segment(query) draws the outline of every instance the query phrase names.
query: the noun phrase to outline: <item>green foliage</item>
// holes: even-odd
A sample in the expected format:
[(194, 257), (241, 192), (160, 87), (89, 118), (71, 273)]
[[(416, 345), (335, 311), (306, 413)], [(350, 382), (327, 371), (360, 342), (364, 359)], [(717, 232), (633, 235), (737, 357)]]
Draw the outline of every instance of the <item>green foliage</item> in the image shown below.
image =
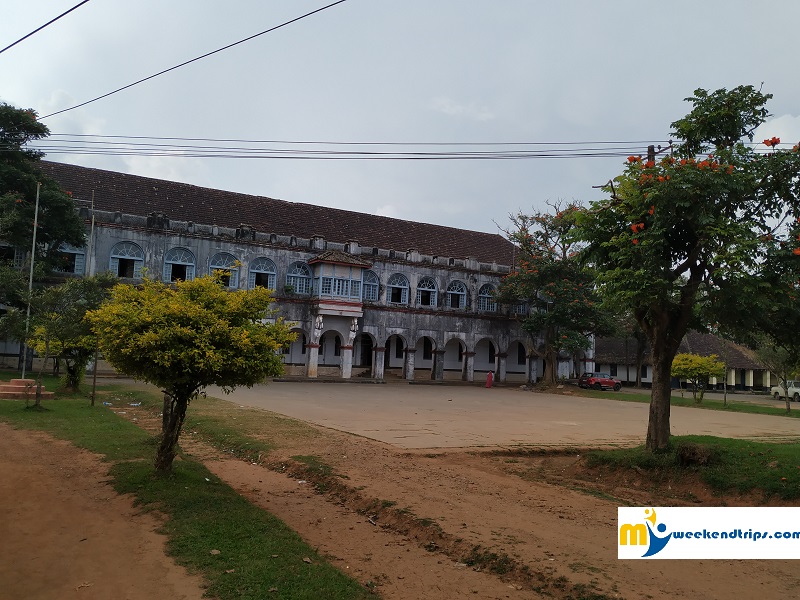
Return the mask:
[(56, 182), (39, 171), (37, 164), (43, 153), (25, 148), (28, 142), (49, 136), (48, 128), (37, 121), (35, 111), (18, 109), (6, 103), (0, 102), (0, 239), (14, 247), (26, 250), (31, 249), (37, 182), (41, 183), (37, 238), (38, 258), (52, 265), (57, 258), (58, 248), (62, 242), (81, 247), (84, 243), (84, 228), (74, 209), (74, 204), (69, 194), (61, 189)]
[(513, 219), (514, 228), (508, 236), (518, 247), (518, 259), (514, 271), (505, 277), (498, 291), (498, 300), (507, 304), (527, 303), (530, 310), (524, 318), (522, 326), (536, 342), (532, 346), (533, 352), (546, 361), (545, 381), (555, 382), (555, 366), (559, 352), (573, 353), (590, 347), (590, 334), (606, 331), (611, 324), (596, 294), (591, 274), (581, 266), (577, 259), (578, 248), (572, 237), (575, 213), (579, 210), (576, 204), (570, 204), (562, 210), (559, 205), (552, 206), (555, 214), (539, 212), (532, 215), (517, 214)]
[(88, 316), (98, 337), (104, 358), (122, 373), (158, 386), (165, 392), (162, 427), (162, 436), (155, 463), (156, 469), (163, 472), (171, 470), (189, 402), (206, 386), (217, 385), (227, 392), (240, 385), (252, 386), (268, 376), (281, 374), (283, 367), (280, 352), (295, 338), (282, 319), (267, 325), (272, 296), (270, 291), (262, 288), (229, 292), (223, 287), (219, 274), (188, 281), (179, 281), (174, 287), (146, 278), (139, 287), (119, 283), (113, 290), (111, 299)]
[(797, 459), (800, 443), (776, 444), (703, 436), (682, 436), (674, 439), (665, 451), (657, 453), (650, 452), (644, 447), (589, 452), (589, 465), (607, 465), (615, 469), (628, 470), (634, 467), (651, 472), (654, 479), (668, 476), (679, 480), (683, 474), (696, 473), (716, 492), (736, 491), (742, 493), (757, 491), (762, 493), (766, 499), (776, 497), (786, 501), (800, 499), (800, 471)]
[(190, 397), (200, 389), (213, 384), (228, 390), (240, 385), (250, 386), (282, 371), (282, 361), (278, 352), (294, 339), (288, 327), (281, 320), (267, 325), (261, 321), (270, 316), (269, 307), (272, 300), (270, 292), (263, 288), (228, 292), (213, 277), (203, 277), (190, 281), (181, 281), (174, 287), (146, 278), (138, 288), (120, 283), (113, 289), (110, 301), (88, 315), (94, 325), (105, 358), (120, 372), (154, 384), (176, 396), (186, 391)]
[(796, 292), (798, 277), (798, 217), (800, 213), (800, 153), (797, 148), (779, 150), (777, 138), (766, 140), (762, 147), (744, 145), (768, 115), (764, 103), (771, 97), (745, 85), (732, 90), (698, 91), (688, 101), (694, 105), (691, 113), (671, 125), (680, 142), (668, 155), (651, 157), (630, 156), (623, 173), (608, 185), (609, 198), (595, 203), (578, 217), (580, 238), (587, 243), (585, 258), (595, 266), (602, 291), (612, 302), (630, 307), (652, 345), (654, 369), (653, 396), (648, 442), (654, 448), (665, 447), (669, 438), (669, 366), (689, 325), (727, 324), (764, 311), (770, 304), (788, 302)]
[(717, 355), (702, 356), (697, 354), (687, 353), (679, 353), (673, 358), (671, 376), (686, 380), (692, 385), (693, 397), (696, 403), (702, 403), (704, 392), (711, 377), (724, 377), (726, 369), (724, 363), (718, 360)]
[(40, 290), (32, 298), (31, 326), (29, 343), (41, 357), (51, 356), (64, 362), (66, 371), (64, 379), (64, 388), (77, 391), (81, 383), (86, 366), (97, 348), (97, 340), (88, 321), (85, 317), (88, 311), (98, 308), (108, 296), (110, 289), (117, 280), (110, 273), (90, 277), (69, 279), (62, 284)]

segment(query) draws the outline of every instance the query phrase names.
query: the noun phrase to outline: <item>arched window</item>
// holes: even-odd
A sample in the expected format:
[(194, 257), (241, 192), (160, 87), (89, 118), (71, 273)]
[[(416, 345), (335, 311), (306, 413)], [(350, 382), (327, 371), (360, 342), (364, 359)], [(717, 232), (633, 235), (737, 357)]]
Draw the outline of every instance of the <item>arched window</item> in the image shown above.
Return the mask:
[(391, 276), (387, 282), (387, 302), (395, 304), (408, 304), (409, 296), (409, 283), (406, 277), (400, 273), (396, 273)]
[(460, 281), (452, 281), (447, 288), (447, 307), (461, 309), (466, 308), (467, 292), (466, 285)]
[(374, 302), (379, 300), (379, 278), (372, 270), (364, 270), (362, 273), (362, 287), (363, 301), (369, 301)]
[(85, 268), (85, 248), (77, 248), (65, 243), (61, 243), (58, 249), (57, 260), (54, 270), (63, 273), (70, 273), (83, 275)]
[(478, 310), (485, 312), (496, 312), (497, 308), (497, 304), (493, 296), (495, 289), (491, 284), (485, 284), (479, 289), (478, 296)]
[(250, 263), (248, 281), (248, 288), (252, 289), (256, 287), (263, 287), (274, 290), (276, 289), (276, 276), (277, 270), (273, 261), (265, 257), (259, 257)]
[(417, 306), (424, 306), (433, 307), (437, 306), (437, 287), (435, 281), (429, 277), (425, 277), (419, 280), (417, 287), (416, 300)]
[(291, 292), (303, 295), (310, 295), (312, 288), (312, 281), (310, 269), (304, 262), (296, 262), (291, 264), (287, 270), (286, 281), (287, 292)]
[(195, 273), (195, 258), (192, 252), (185, 248), (177, 247), (169, 250), (165, 255), (164, 261), (163, 278), (164, 282), (173, 282), (179, 280), (183, 280), (190, 281), (194, 279)]
[(226, 287), (234, 289), (238, 288), (239, 263), (235, 257), (228, 253), (218, 253), (211, 258), (209, 265), (209, 270), (211, 274), (220, 272), (220, 278), (222, 282)]
[(112, 249), (109, 264), (109, 271), (114, 275), (121, 278), (126, 278), (141, 279), (144, 262), (144, 253), (140, 246), (132, 242), (127, 241), (116, 244)]

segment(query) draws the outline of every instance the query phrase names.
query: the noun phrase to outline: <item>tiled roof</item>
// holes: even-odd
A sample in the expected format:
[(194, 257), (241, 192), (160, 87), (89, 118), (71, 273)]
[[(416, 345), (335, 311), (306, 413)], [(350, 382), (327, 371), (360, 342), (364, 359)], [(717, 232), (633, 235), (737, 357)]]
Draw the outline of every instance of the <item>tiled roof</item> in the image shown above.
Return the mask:
[[(698, 354), (704, 356), (715, 354), (722, 360), (726, 353), (729, 366), (734, 368), (760, 370), (765, 368), (759, 364), (752, 351), (747, 348), (710, 334), (704, 334), (691, 331), (685, 336), (680, 345), (678, 352)], [(626, 340), (622, 338), (597, 338), (595, 348), (595, 362), (599, 364), (627, 364), (635, 364), (636, 342), (635, 338), (628, 338), (626, 352)], [(651, 364), (649, 343), (645, 348), (643, 364)]]
[(99, 210), (145, 215), (155, 212), (164, 213), (168, 219), (229, 227), (247, 224), (261, 232), (309, 238), (319, 234), (329, 241), (343, 243), (354, 241), (362, 246), (403, 251), (414, 249), (422, 254), (461, 259), (471, 257), (483, 262), (510, 266), (513, 262), (513, 246), (508, 240), (499, 235), (428, 224), (313, 205), (200, 187), (193, 185), (47, 161), (41, 161), (41, 169), (60, 183), (63, 189), (72, 193), (75, 199), (90, 200), (94, 191), (95, 207)]

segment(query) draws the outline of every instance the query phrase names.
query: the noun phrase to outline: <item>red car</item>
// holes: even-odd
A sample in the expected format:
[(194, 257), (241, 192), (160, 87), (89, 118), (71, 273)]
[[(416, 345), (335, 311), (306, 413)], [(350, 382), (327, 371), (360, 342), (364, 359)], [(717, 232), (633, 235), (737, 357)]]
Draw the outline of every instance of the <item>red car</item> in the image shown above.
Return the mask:
[(621, 388), (621, 381), (612, 377), (608, 373), (589, 372), (582, 374), (578, 381), (579, 387), (586, 388), (591, 388), (596, 390), (611, 389), (618, 392)]

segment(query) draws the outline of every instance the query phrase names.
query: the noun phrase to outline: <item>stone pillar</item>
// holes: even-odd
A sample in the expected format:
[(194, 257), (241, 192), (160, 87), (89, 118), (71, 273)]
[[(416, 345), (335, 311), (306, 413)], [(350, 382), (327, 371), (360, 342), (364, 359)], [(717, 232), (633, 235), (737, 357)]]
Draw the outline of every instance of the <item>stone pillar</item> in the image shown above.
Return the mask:
[(319, 344), (310, 343), (306, 345), (307, 351), (307, 367), (306, 376), (310, 378), (316, 378), (318, 374)]
[(311, 332), (310, 343), (306, 346), (308, 350), (307, 369), (307, 377), (312, 378), (316, 378), (318, 374), (319, 350), (320, 346), (319, 342), (323, 332), (323, 315), (316, 315), (313, 328)]
[(343, 379), (350, 379), (352, 374), (353, 356), (353, 348), (352, 344), (347, 346), (341, 346), (341, 370)]
[(358, 330), (358, 319), (355, 317), (351, 319), (351, 324), (346, 345), (341, 346), (342, 355), (341, 358), (341, 371), (343, 379), (350, 379), (352, 374), (353, 356), (353, 346)]
[(434, 363), (432, 371), (432, 379), (439, 381), (443, 381), (444, 364), (444, 360), (445, 350), (437, 350), (433, 352), (434, 356)]
[(409, 380), (414, 380), (415, 358), (416, 348), (407, 348), (403, 350), (405, 354), (404, 367), (404, 379)]
[(752, 369), (747, 369), (745, 375), (745, 389), (749, 390), (753, 390), (754, 374)]
[(386, 347), (375, 347), (373, 350), (372, 378), (381, 380), (384, 379), (384, 364)]
[(531, 353), (530, 352), (527, 356), (526, 366), (527, 380), (528, 383), (536, 383), (538, 378), (538, 357)]
[(462, 380), (470, 382), (474, 382), (474, 362), (475, 352), (463, 352), (463, 358), (464, 365), (463, 367)]
[(507, 353), (498, 353), (497, 358), (498, 368), (496, 372), (496, 378), (499, 383), (506, 383), (506, 373), (507, 357)]

